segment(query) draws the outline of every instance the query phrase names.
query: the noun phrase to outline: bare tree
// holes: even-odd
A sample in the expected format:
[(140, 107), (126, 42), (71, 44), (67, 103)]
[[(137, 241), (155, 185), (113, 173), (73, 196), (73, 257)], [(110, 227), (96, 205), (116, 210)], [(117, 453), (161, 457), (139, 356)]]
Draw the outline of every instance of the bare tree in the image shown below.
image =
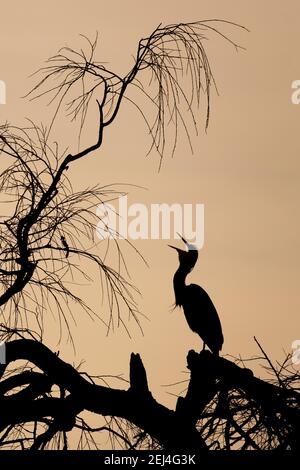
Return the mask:
[[(158, 27), (150, 36), (140, 41), (132, 68), (123, 78), (95, 60), (97, 38), (93, 43), (86, 38), (88, 51), (63, 48), (38, 72), (43, 75), (29, 94), (33, 98), (48, 96), (55, 105), (53, 118), (48, 129), (30, 122), (27, 127), (17, 127), (6, 123), (0, 127), (1, 155), (7, 159), (7, 165), (1, 175), (0, 188), (8, 209), (0, 222), (1, 254), (0, 276), (1, 280), (0, 305), (3, 320), (0, 331), (0, 339), (6, 343), (6, 364), (0, 366), (0, 447), (16, 449), (66, 449), (76, 446), (80, 449), (119, 448), (132, 449), (268, 449), (294, 447), (299, 443), (299, 376), (292, 368), (288, 359), (276, 369), (264, 353), (276, 381), (256, 379), (249, 368), (205, 351), (199, 354), (191, 350), (186, 358), (190, 374), (184, 394), (178, 397), (175, 411), (168, 409), (154, 399), (148, 387), (146, 372), (139, 354), (131, 354), (129, 381), (120, 378), (120, 388), (113, 386), (110, 377), (93, 377), (69, 365), (43, 343), (44, 319), (55, 307), (60, 328), (64, 325), (71, 337), (69, 322), (75, 307), (80, 306), (90, 315), (95, 315), (110, 329), (116, 321), (127, 329), (125, 317), (127, 313), (141, 326), (141, 317), (135, 298), (137, 289), (122, 272), (121, 265), (126, 274), (126, 263), (117, 243), (118, 262), (116, 268), (109, 266), (99, 252), (95, 237), (95, 208), (101, 202), (110, 200), (118, 195), (114, 188), (98, 186), (75, 192), (67, 175), (69, 167), (101, 147), (106, 127), (113, 123), (124, 100), (130, 101), (138, 110), (144, 119), (151, 138), (150, 150), (156, 150), (161, 161), (165, 153), (175, 153), (180, 127), (185, 132), (189, 143), (191, 126), (197, 131), (197, 111), (203, 95), (206, 100), (206, 128), (210, 117), (210, 94), (214, 79), (203, 43), (207, 33), (217, 34), (238, 49), (237, 45), (218, 28), (239, 25), (215, 20)], [(66, 106), (71, 119), (80, 121), (79, 138), (83, 132), (90, 104), (96, 101), (98, 109), (97, 135), (95, 142), (73, 154), (59, 150), (58, 144), (50, 144), (51, 131), (60, 111)], [(109, 311), (108, 322), (68, 286), (70, 280), (89, 277), (81, 266), (81, 260), (94, 263), (102, 273)], [(139, 104), (136, 91), (149, 103), (144, 107)], [(97, 425), (91, 423), (89, 411), (98, 415)], [(181, 79), (188, 76), (187, 87)], [(101, 436), (108, 436), (109, 441), (101, 440)]]

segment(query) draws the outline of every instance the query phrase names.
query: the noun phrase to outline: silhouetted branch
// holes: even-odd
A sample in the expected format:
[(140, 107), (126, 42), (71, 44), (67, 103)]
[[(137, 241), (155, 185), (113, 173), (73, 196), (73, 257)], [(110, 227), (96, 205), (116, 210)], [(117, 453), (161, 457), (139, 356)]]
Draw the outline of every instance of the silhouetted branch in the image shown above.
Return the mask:
[[(48, 416), (52, 416), (56, 427), (44, 433), (44, 437), (38, 440), (38, 449), (52, 434), (53, 429), (66, 431), (70, 430), (68, 421), (68, 429), (64, 427), (62, 416), (70, 416), (72, 420), (79, 413), (84, 410), (106, 416), (116, 416), (131, 422), (157, 439), (165, 448), (206, 448), (195, 428), (183, 420), (174, 412), (159, 404), (145, 387), (137, 385), (137, 380), (134, 376), (137, 371), (130, 373), (133, 381), (128, 391), (92, 384), (84, 378), (71, 366), (63, 361), (43, 344), (32, 340), (14, 340), (7, 344), (7, 365), (16, 360), (28, 360), (44, 372), (51, 381), (69, 392), (69, 395), (64, 399), (52, 398), (17, 399), (13, 397), (4, 397), (0, 400), (4, 406), (1, 416), (1, 430), (12, 424), (39, 420)], [(147, 379), (141, 360), (132, 355), (131, 364), (136, 363), (131, 367), (143, 370), (144, 379)]]
[(130, 361), (130, 389), (132, 393), (143, 394), (151, 393), (149, 391), (146, 372), (143, 364), (139, 354), (132, 353)]
[[(123, 439), (134, 449), (138, 441), (148, 435), (168, 449), (204, 450), (217, 442), (222, 445), (221, 434), (225, 440), (225, 448), (230, 449), (236, 446), (255, 449), (279, 447), (283, 443), (295, 446), (299, 437), (299, 393), (256, 378), (249, 369), (242, 368), (226, 359), (213, 355), (206, 350), (198, 354), (191, 350), (187, 358), (191, 376), (188, 390), (185, 397), (179, 397), (175, 412), (156, 402), (148, 388), (146, 371), (139, 355), (132, 354), (130, 362), (130, 387), (126, 390), (107, 387), (93, 383), (39, 342), (27, 338), (8, 342), (7, 347), (7, 370), (11, 363), (17, 360), (28, 361), (43, 373), (19, 373), (0, 381), (1, 425), (0, 429), (5, 435), (4, 442), (11, 439), (11, 431), (7, 433), (6, 429), (28, 422), (36, 422), (45, 423), (46, 428), (33, 439), (32, 449), (42, 449), (58, 435), (65, 433), (65, 446), (67, 433), (78, 427), (84, 432), (92, 432), (92, 428), (84, 422), (78, 423), (78, 414), (89, 411), (107, 417), (124, 420), (119, 429), (115, 429), (115, 436), (120, 433), (125, 423), (132, 423), (140, 432), (135, 431), (135, 439), (130, 438), (130, 426)], [(30, 384), (22, 392), (6, 395), (9, 387), (11, 391), (22, 384)], [(271, 426), (274, 436), (269, 442), (265, 441), (267, 426)], [(57, 386), (65, 392), (58, 398), (53, 395), (52, 386)], [(94, 428), (93, 432), (103, 432), (104, 428), (113, 429), (111, 425)], [(242, 398), (243, 403), (234, 403), (238, 395)], [(208, 410), (211, 406), (213, 411), (209, 417)], [(260, 417), (254, 421), (256, 411)], [(238, 417), (238, 412), (242, 412), (242, 417)]]
[[(102, 140), (102, 129), (99, 135), (97, 143), (76, 155), (59, 155), (58, 147), (51, 148), (47, 142), (46, 130), (31, 123), (30, 127), (21, 129), (7, 124), (0, 126), (0, 152), (12, 161), (0, 176), (0, 191), (10, 198), (11, 215), (0, 221), (0, 279), (1, 283), (0, 296), (3, 317), (9, 326), (18, 326), (26, 322), (29, 315), (37, 321), (39, 327), (43, 327), (43, 318), (45, 310), (56, 305), (58, 313), (71, 336), (67, 315), (63, 306), (68, 309), (67, 299), (80, 306), (90, 315), (95, 315), (102, 320), (108, 329), (113, 325), (113, 316), (116, 315), (117, 323), (125, 325), (122, 318), (121, 307), (126, 308), (139, 325), (138, 310), (134, 297), (138, 291), (121, 273), (122, 268), (126, 272), (126, 264), (118, 246), (118, 239), (113, 240), (117, 251), (119, 269), (115, 270), (104, 262), (107, 250), (105, 248), (103, 258), (92, 251), (91, 246), (97, 247), (96, 225), (99, 221), (96, 211), (97, 206), (118, 197), (121, 193), (108, 186), (104, 187), (97, 186), (75, 193), (65, 172), (71, 163), (99, 147)], [(108, 323), (97, 313), (95, 314), (81, 298), (67, 286), (70, 281), (90, 280), (87, 270), (81, 268), (78, 264), (78, 258), (84, 258), (98, 267), (105, 278), (103, 286), (106, 290), (110, 312), (110, 319)], [(68, 312), (72, 318), (70, 308)]]
[[(101, 104), (97, 102), (102, 113), (101, 117), (102, 129), (113, 123), (124, 98), (132, 103), (140, 112), (147, 126), (152, 142), (149, 152), (154, 148), (162, 158), (165, 152), (167, 141), (170, 137), (170, 124), (173, 128), (173, 141), (171, 147), (172, 156), (177, 146), (178, 128), (182, 128), (191, 147), (190, 130), (191, 125), (197, 131), (196, 111), (199, 107), (202, 93), (206, 100), (206, 128), (208, 124), (210, 115), (210, 102), (211, 86), (215, 84), (210, 65), (204, 45), (206, 34), (214, 34), (233, 45), (237, 51), (240, 47), (218, 28), (227, 26), (246, 29), (234, 23), (219, 20), (190, 22), (157, 27), (150, 36), (140, 40), (131, 70), (123, 77), (107, 68), (103, 63), (96, 61), (95, 54), (97, 43), (97, 35), (94, 42), (83, 36), (87, 43), (87, 53), (82, 49), (78, 51), (68, 47), (63, 48), (47, 61), (47, 65), (37, 71), (44, 76), (28, 94), (33, 99), (50, 96), (50, 102), (56, 101), (57, 105), (50, 129), (62, 105), (65, 104), (68, 112), (74, 121), (80, 115), (80, 133), (83, 127), (92, 97), (101, 95)], [(129, 87), (137, 90), (148, 103), (154, 115), (154, 119), (148, 117), (144, 105), (139, 105), (136, 95), (133, 99), (128, 94)], [(76, 97), (67, 102), (67, 97), (75, 90)], [(187, 76), (189, 86), (185, 86), (183, 76)], [(149, 72), (147, 85), (145, 72)], [(81, 86), (81, 91), (77, 91), (77, 86)]]
[[(300, 394), (291, 387), (287, 388), (255, 377), (250, 369), (242, 368), (224, 358), (214, 356), (205, 351), (198, 355), (194, 353), (190, 353), (189, 367), (191, 368), (191, 376), (199, 374), (204, 366), (207, 372), (202, 375), (204, 388), (207, 398), (206, 407), (203, 411), (197, 426), (210, 448), (216, 448), (223, 445), (227, 449), (243, 448), (258, 449), (273, 449), (289, 445), (294, 449), (296, 440), (299, 446), (299, 427), (295, 425), (300, 416), (299, 408), (300, 402)], [(294, 379), (295, 386), (299, 379), (296, 373)], [(212, 400), (211, 396), (217, 387), (217, 392)], [(212, 382), (211, 377), (215, 377), (215, 383)], [(206, 403), (201, 402), (201, 408)]]

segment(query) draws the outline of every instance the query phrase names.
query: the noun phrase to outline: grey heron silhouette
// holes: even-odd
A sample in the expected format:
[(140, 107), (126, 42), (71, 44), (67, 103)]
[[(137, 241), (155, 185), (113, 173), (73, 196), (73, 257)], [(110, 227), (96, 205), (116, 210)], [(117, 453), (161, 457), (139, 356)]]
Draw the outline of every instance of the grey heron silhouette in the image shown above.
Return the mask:
[(177, 251), (179, 258), (179, 266), (173, 278), (173, 282), (175, 297), (175, 305), (183, 308), (184, 314), (187, 322), (191, 330), (199, 335), (203, 342), (203, 350), (206, 344), (213, 354), (218, 356), (223, 344), (223, 336), (221, 324), (217, 311), (211, 299), (205, 290), (201, 286), (194, 284), (186, 285), (186, 276), (193, 270), (198, 258), (198, 251), (196, 247), (190, 244), (182, 237), (181, 237), (187, 248), (187, 252), (178, 248), (170, 245), (169, 246)]

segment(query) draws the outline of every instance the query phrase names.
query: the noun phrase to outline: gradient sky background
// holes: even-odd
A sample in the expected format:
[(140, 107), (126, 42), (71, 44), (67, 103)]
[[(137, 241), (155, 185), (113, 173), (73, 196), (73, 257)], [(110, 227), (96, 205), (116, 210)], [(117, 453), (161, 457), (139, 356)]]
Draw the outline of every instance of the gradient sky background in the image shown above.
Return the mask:
[[(92, 38), (97, 30), (100, 35), (97, 59), (109, 62), (109, 66), (118, 73), (125, 74), (131, 66), (139, 38), (149, 35), (159, 23), (166, 24), (216, 18), (233, 21), (250, 28), (250, 34), (230, 27), (224, 31), (247, 50), (238, 52), (214, 36), (206, 46), (220, 94), (213, 97), (211, 120), (207, 134), (200, 128), (199, 137), (193, 137), (194, 156), (190, 151), (186, 141), (181, 139), (174, 159), (166, 158), (159, 173), (157, 155), (145, 157), (149, 142), (145, 126), (136, 111), (127, 104), (122, 108), (115, 123), (106, 133), (103, 148), (85, 161), (79, 161), (69, 172), (76, 189), (95, 184), (126, 183), (144, 186), (148, 190), (130, 189), (130, 202), (157, 203), (205, 203), (205, 243), (197, 265), (189, 280), (201, 284), (211, 296), (219, 312), (225, 337), (223, 354), (246, 357), (259, 353), (253, 338), (254, 334), (274, 360), (282, 359), (285, 351), (290, 352), (292, 341), (300, 338), (299, 308), (300, 240), (299, 207), (300, 196), (299, 175), (300, 170), (299, 149), (300, 106), (291, 104), (291, 82), (300, 78), (299, 31), (300, 6), (298, 0), (264, 0), (188, 1), (175, 3), (171, 0), (146, 2), (137, 0), (115, 1), (110, 5), (102, 0), (36, 2), (32, 0), (23, 3), (14, 0), (1, 3), (0, 79), (7, 84), (7, 104), (0, 107), (1, 121), (8, 120), (22, 126), (25, 117), (46, 122), (51, 112), (44, 108), (45, 102), (29, 102), (20, 98), (34, 82), (28, 76), (63, 45), (76, 46), (81, 45), (80, 32)], [(107, 337), (103, 327), (76, 311), (77, 325), (71, 325), (76, 346), (76, 356), (69, 346), (57, 345), (59, 335), (50, 321), (46, 341), (50, 347), (60, 349), (60, 356), (76, 364), (85, 361), (81, 368), (93, 374), (127, 374), (130, 351), (141, 353), (154, 397), (173, 407), (176, 399), (167, 393), (172, 390), (161, 386), (185, 379), (186, 352), (191, 348), (200, 349), (199, 339), (187, 327), (181, 311), (170, 311), (174, 300), (172, 278), (178, 263), (176, 254), (167, 247), (167, 241), (149, 241), (135, 243), (149, 263), (149, 269), (131, 252), (126, 249), (128, 264), (134, 281), (142, 293), (140, 308), (151, 320), (143, 322), (144, 337), (131, 322), (132, 340), (120, 329)], [(75, 149), (76, 130), (68, 126), (56, 129), (54, 139)], [(99, 284), (96, 276), (94, 285), (82, 289), (82, 294), (99, 312)], [(85, 142), (92, 142), (97, 126), (91, 122), (85, 134)]]

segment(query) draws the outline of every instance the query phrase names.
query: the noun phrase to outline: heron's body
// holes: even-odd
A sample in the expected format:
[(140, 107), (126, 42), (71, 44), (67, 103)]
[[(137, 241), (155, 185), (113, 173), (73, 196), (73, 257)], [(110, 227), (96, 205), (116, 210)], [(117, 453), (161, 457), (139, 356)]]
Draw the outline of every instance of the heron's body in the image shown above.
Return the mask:
[(186, 285), (186, 277), (193, 268), (198, 258), (198, 254), (196, 250), (186, 252), (182, 250), (176, 249), (179, 254), (180, 265), (174, 276), (173, 282), (175, 295), (175, 305), (183, 308), (184, 314), (187, 322), (191, 330), (199, 335), (203, 341), (205, 347), (206, 344), (212, 352), (217, 355), (222, 348), (223, 340), (222, 328), (218, 314), (212, 301), (206, 291), (198, 285), (194, 284)]

